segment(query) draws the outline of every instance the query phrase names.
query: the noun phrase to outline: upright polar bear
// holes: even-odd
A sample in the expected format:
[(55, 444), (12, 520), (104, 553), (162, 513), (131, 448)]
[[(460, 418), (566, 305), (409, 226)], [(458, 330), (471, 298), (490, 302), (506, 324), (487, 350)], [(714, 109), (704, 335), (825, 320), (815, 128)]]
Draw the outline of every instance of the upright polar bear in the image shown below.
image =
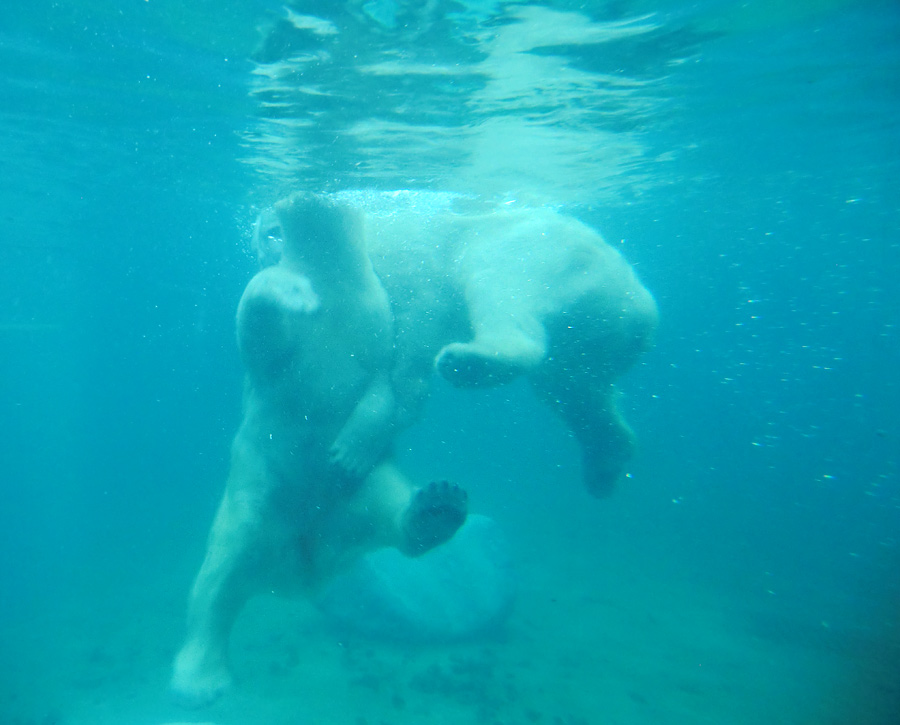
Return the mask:
[(231, 467), (223, 498), (210, 533), (207, 554), (190, 594), (187, 638), (175, 661), (171, 688), (184, 704), (201, 705), (214, 700), (230, 683), (226, 649), (231, 626), (247, 599), (261, 591), (313, 591), (360, 552), (391, 545), (414, 557), (450, 538), (466, 518), (466, 495), (458, 488), (441, 481), (416, 490), (386, 455), (396, 407), (391, 387), (394, 341), (390, 304), (366, 254), (359, 214), (320, 197), (298, 194), (276, 206), (284, 239), (283, 256), (277, 264), (262, 270), (250, 281), (239, 304), (237, 318), (238, 343), (246, 371), (244, 418), (232, 446)]

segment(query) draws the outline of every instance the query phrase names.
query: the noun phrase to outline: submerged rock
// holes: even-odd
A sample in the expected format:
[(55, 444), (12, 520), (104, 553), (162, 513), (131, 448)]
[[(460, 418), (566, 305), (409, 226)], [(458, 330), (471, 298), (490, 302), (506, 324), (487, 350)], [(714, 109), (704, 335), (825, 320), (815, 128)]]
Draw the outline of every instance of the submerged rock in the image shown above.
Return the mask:
[(486, 516), (472, 515), (449, 542), (418, 558), (410, 559), (392, 549), (384, 549), (368, 555), (332, 583), (316, 602), (331, 624), (339, 628), (379, 638), (406, 641), (455, 640), (486, 632), (501, 625), (512, 609), (517, 587), (517, 579), (508, 545), (497, 524)]

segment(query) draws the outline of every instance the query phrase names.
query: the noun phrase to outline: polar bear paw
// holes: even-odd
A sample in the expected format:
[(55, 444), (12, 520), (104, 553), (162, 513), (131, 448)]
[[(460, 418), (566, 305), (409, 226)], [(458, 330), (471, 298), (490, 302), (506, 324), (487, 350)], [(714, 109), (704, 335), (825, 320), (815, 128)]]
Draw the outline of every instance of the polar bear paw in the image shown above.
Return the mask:
[(180, 652), (176, 660), (169, 689), (172, 699), (182, 707), (194, 709), (207, 706), (219, 699), (231, 686), (232, 680), (226, 664), (205, 662), (205, 658), (198, 648), (188, 646)]
[(308, 278), (302, 275), (277, 267), (269, 267), (257, 274), (248, 284), (244, 294), (246, 300), (252, 300), (258, 305), (268, 305), (291, 314), (309, 314), (317, 310), (321, 303)]
[(494, 354), (481, 350), (469, 343), (451, 343), (443, 348), (436, 359), (435, 365), (439, 374), (453, 385), (462, 388), (500, 385), (510, 382), (522, 371), (517, 362), (499, 354)]
[(467, 493), (457, 485), (446, 481), (430, 483), (416, 492), (404, 515), (403, 525), (404, 543), (400, 548), (403, 553), (412, 557), (419, 556), (450, 539), (466, 520), (468, 505)]
[(379, 377), (371, 385), (359, 402), (332, 445), (330, 451), (331, 462), (351, 477), (361, 479), (370, 472), (389, 445), (393, 430), (392, 419), (396, 406), (393, 392), (389, 379)]

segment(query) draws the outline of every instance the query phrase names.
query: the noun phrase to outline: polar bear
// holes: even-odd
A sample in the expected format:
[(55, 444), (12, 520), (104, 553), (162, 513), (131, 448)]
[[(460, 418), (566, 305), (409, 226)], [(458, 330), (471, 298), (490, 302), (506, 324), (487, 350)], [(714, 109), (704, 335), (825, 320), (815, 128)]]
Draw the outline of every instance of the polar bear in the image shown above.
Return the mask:
[[(656, 303), (623, 256), (592, 227), (553, 208), (501, 205), (477, 213), (456, 209), (469, 200), (425, 192), (344, 192), (334, 196), (339, 205), (364, 211), (366, 245), (373, 265), (391, 301), (394, 320), (395, 356), (391, 373), (395, 431), (415, 422), (427, 397), (434, 370), (459, 388), (498, 385), (525, 375), (538, 397), (562, 418), (581, 447), (583, 480), (589, 493), (597, 497), (610, 496), (636, 449), (635, 435), (618, 409), (615, 382), (649, 346), (659, 318)], [(280, 258), (282, 233), (276, 216), (265, 211), (258, 219), (255, 244), (263, 264)]]
[(261, 591), (314, 593), (336, 572), (366, 551), (391, 545), (409, 556), (418, 556), (450, 538), (466, 518), (466, 494), (456, 486), (442, 481), (417, 489), (398, 471), (388, 452), (397, 407), (393, 391), (394, 333), (390, 303), (366, 253), (360, 216), (355, 210), (316, 195), (299, 193), (276, 205), (275, 213), (283, 235), (279, 262), (261, 270), (248, 284), (237, 309), (237, 340), (246, 373), (243, 420), (232, 446), (230, 475), (209, 537), (207, 554), (191, 590), (186, 641), (175, 659), (170, 689), (184, 705), (200, 706), (217, 698), (230, 684), (227, 656), (228, 633), (247, 599)]
[[(392, 373), (396, 407), (395, 426), (401, 427), (415, 420), (428, 393), (428, 384), (434, 370), (458, 387), (496, 386), (524, 374), (537, 394), (564, 421), (581, 447), (584, 484), (594, 497), (609, 496), (635, 450), (635, 436), (618, 409), (615, 382), (649, 346), (658, 318), (656, 303), (623, 256), (588, 225), (555, 209), (502, 205), (484, 213), (455, 212), (451, 207), (436, 211), (402, 206), (398, 210), (366, 214), (366, 241), (372, 261), (392, 303), (397, 351)], [(366, 206), (365, 198), (348, 197), (348, 202)]]

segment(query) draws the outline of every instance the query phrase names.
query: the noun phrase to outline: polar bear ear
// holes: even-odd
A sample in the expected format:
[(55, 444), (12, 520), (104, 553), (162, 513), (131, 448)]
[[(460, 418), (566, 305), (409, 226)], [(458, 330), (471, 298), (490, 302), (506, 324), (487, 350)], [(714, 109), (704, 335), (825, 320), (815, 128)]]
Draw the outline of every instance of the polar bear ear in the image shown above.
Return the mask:
[(280, 223), (274, 208), (269, 207), (260, 212), (253, 226), (252, 242), (252, 248), (256, 255), (261, 269), (277, 264), (282, 258), (284, 246), (283, 235)]

